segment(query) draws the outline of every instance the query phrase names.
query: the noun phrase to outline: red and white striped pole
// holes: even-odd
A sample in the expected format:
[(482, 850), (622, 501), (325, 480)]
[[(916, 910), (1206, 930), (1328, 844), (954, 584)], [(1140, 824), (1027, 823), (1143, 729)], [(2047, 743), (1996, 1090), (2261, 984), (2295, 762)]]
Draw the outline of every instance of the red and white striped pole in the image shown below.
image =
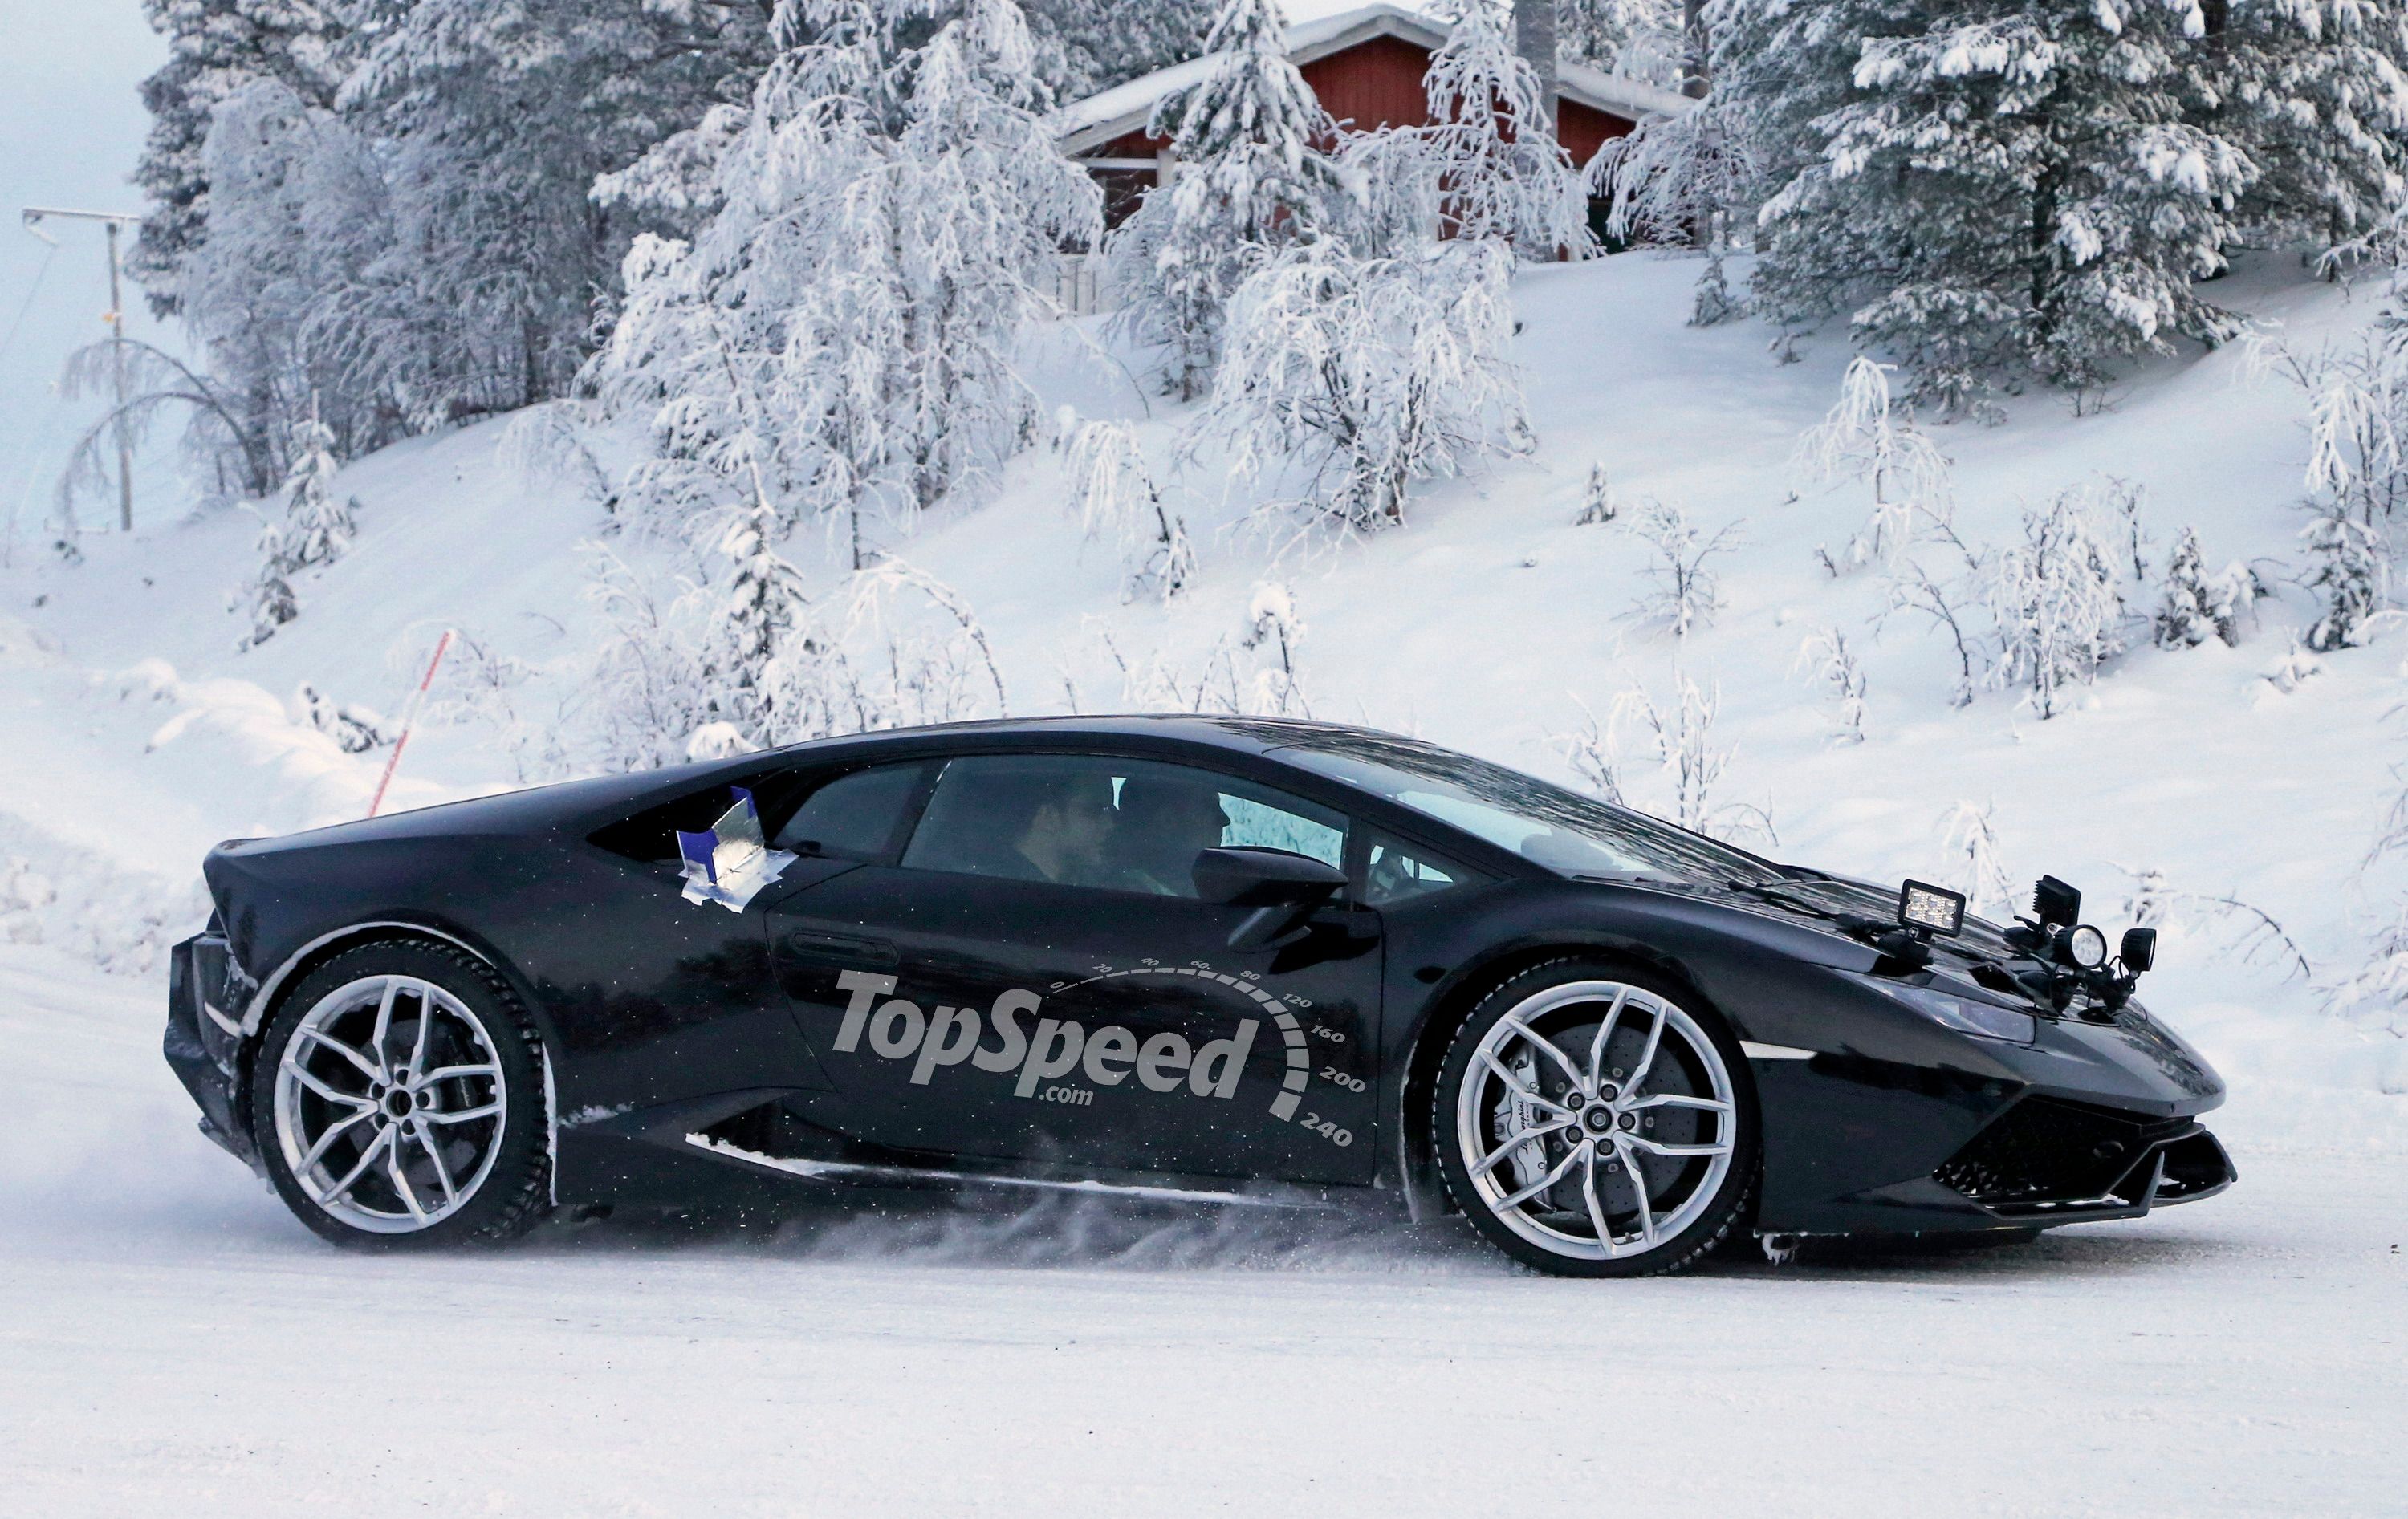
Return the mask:
[(411, 695), (404, 716), (403, 724), (371, 801), (366, 816), (371, 819), (378, 814), (431, 683), (453, 637), (452, 630), (446, 628), (439, 638), (422, 681)]

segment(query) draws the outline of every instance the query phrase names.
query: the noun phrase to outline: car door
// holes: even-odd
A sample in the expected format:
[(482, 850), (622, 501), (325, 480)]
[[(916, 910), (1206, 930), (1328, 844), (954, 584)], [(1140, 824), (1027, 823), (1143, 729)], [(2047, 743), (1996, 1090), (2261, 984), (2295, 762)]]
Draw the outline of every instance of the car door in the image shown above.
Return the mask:
[(984, 754), (946, 761), (908, 846), (893, 864), (868, 864), (781, 898), (769, 923), (784, 984), (838, 1092), (824, 1114), (852, 1137), (904, 1150), (1108, 1169), (1340, 1182), (1368, 1182), (1375, 1155), (1373, 1068), (1381, 954), (1376, 915), (1340, 900), (1323, 910), (1298, 943), (1248, 953), (1230, 949), (1229, 936), (1249, 910), (1199, 900), (1191, 872), (1201, 848), (1242, 844), (1286, 849), (1339, 866), (1345, 858), (1348, 819), (1326, 809), (1229, 775), (1160, 762), (1073, 754)]

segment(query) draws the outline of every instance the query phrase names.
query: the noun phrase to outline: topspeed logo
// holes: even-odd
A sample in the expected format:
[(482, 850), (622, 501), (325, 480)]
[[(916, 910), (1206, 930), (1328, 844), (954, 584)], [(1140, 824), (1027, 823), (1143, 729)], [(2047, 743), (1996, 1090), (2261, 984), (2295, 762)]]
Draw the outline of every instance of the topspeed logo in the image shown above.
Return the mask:
[[(847, 970), (838, 975), (838, 985), (852, 994), (833, 1046), (839, 1053), (855, 1053), (866, 1035), (871, 1052), (887, 1059), (913, 1061), (910, 1082), (927, 1085), (936, 1070), (968, 1062), (982, 1071), (1016, 1074), (1013, 1095), (1029, 1098), (1040, 1084), (1079, 1070), (1098, 1086), (1118, 1086), (1133, 1076), (1147, 1090), (1169, 1094), (1183, 1085), (1196, 1096), (1228, 1099), (1236, 1094), (1259, 1021), (1244, 1018), (1232, 1037), (1197, 1045), (1175, 1031), (1157, 1032), (1140, 1042), (1134, 1031), (1115, 1024), (1089, 1031), (1078, 1020), (1039, 1017), (1025, 1030), (1021, 1020), (1040, 1011), (1042, 997), (1022, 989), (1001, 992), (984, 1018), (973, 1008), (939, 1007), (931, 1016), (911, 1001), (891, 997), (898, 983), (895, 976)], [(990, 1025), (1001, 1047), (985, 1048), (982, 1036)]]

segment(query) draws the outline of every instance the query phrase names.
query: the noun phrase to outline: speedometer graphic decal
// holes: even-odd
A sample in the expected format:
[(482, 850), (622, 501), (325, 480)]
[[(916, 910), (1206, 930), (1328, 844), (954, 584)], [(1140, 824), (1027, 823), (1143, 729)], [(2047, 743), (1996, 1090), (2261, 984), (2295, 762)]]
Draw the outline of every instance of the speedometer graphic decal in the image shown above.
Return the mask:
[[(1055, 982), (1052, 990), (1058, 992), (1102, 982), (1140, 977), (1184, 978), (1224, 985), (1252, 1000), (1279, 1029), (1285, 1042), (1288, 1070), (1268, 1107), (1272, 1116), (1283, 1122), (1293, 1121), (1311, 1077), (1311, 1056), (1305, 1032), (1289, 1003), (1244, 976), (1216, 970), (1201, 963), (1175, 967), (1150, 961), (1129, 968), (1100, 967), (1096, 973), (1079, 981)], [(1297, 998), (1295, 1006), (1309, 1007), (1310, 1003)]]

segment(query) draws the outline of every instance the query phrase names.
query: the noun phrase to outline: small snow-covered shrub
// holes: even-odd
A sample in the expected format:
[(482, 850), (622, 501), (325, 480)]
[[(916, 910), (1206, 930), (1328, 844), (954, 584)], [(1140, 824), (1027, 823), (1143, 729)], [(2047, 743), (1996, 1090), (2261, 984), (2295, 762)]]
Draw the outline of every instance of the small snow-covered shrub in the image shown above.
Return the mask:
[(1864, 742), (1867, 677), (1843, 634), (1835, 628), (1823, 628), (1811, 635), (1801, 645), (1797, 666), (1811, 666), (1810, 680), (1822, 686), (1833, 702), (1838, 729), (1835, 739), (1845, 744)]
[(1066, 469), (1086, 537), (1111, 539), (1126, 570), (1125, 595), (1150, 593), (1167, 602), (1185, 589), (1197, 575), (1196, 554), (1182, 520), (1169, 512), (1131, 428), (1125, 422), (1091, 422), (1078, 428), (1068, 443)]
[(1713, 733), (1720, 704), (1719, 686), (1701, 687), (1684, 674), (1675, 672), (1676, 692), (1669, 707), (1659, 706), (1643, 686), (1634, 684), (1617, 697), (1608, 722), (1610, 736), (1627, 722), (1641, 727), (1651, 740), (1672, 790), (1670, 819), (1684, 828), (1735, 842), (1751, 839), (1778, 844), (1769, 813), (1759, 805), (1720, 801), (1718, 788), (1726, 768), (1738, 751), (1736, 744), (1716, 746)]
[(1620, 504), (1612, 488), (1603, 464), (1594, 462), (1584, 491), (1582, 510), (1574, 520), (1575, 525), (1599, 525), (1612, 523), (1619, 513)]
[(2001, 861), (2001, 851), (1994, 824), (1995, 806), (1961, 800), (1940, 820), (1942, 867), (1936, 879), (1963, 881), (1970, 903), (1977, 910), (1998, 915), (2011, 914), (2017, 906), (2010, 877)]
[(1814, 484), (1855, 480), (1867, 487), (1871, 496), (1871, 517), (1836, 559), (1824, 551), (1823, 562), (1835, 575), (1876, 560), (1893, 565), (1914, 537), (1919, 515), (1947, 521), (1947, 460), (1893, 401), (1889, 380), (1890, 367), (1859, 355), (1844, 372), (1841, 399), (1823, 422), (1802, 436), (1792, 457), (1792, 468)]
[(1307, 629), (1297, 610), (1292, 587), (1284, 582), (1264, 582), (1256, 585), (1248, 607), (1248, 625), (1240, 641), (1242, 648), (1257, 652), (1262, 662), (1254, 674), (1249, 707), (1252, 715), (1310, 717), (1310, 707), (1303, 695), (1295, 655)]
[(1723, 606), (1719, 580), (1710, 562), (1740, 546), (1739, 523), (1727, 523), (1710, 536), (1690, 521), (1680, 504), (1649, 498), (1626, 517), (1627, 529), (1651, 549), (1655, 555), (1646, 571), (1656, 587), (1635, 609), (1640, 618), (1656, 623), (1680, 639), (1710, 623)]
[(1193, 457), (1207, 439), (1225, 439), (1234, 451), (1233, 471), (1241, 478), (1258, 478), (1291, 465), (1306, 474), (1317, 511), (1347, 529), (1367, 530), (1398, 524), (1415, 480), (1455, 476), (1489, 455), (1526, 452), (1535, 443), (1519, 382), (1506, 354), (1513, 325), (1509, 289), (1510, 257), (1496, 245), (1462, 240), (1398, 258), (1358, 258), (1333, 240), (1291, 249), (1244, 282), (1232, 304), (1226, 348), (1208, 403), (1182, 445), (1182, 457)]
[(2158, 606), (2153, 620), (2155, 642), (2162, 649), (2194, 648), (2214, 638), (2229, 646), (2240, 643), (2241, 619), (2264, 591), (2249, 569), (2237, 562), (2214, 574), (2207, 570), (2196, 530), (2186, 525), (2177, 539), (2162, 582)]
[(2077, 488), (2062, 492), (2043, 510), (2024, 512), (2023, 537), (1984, 556), (1979, 571), (1984, 599), (1993, 622), (1995, 640), (1987, 680), (1995, 688), (2023, 690), (2023, 701), (2045, 720), (2062, 709), (2070, 687), (2091, 684), (2101, 667), (2125, 649), (2125, 605), (2115, 551), (2093, 513), (2088, 492)]
[(319, 692), (313, 684), (304, 681), (297, 687), (289, 706), (294, 722), (334, 738), (345, 753), (364, 753), (393, 741), (386, 730), (387, 720), (374, 709), (356, 704), (337, 704)]
[(1575, 698), (1584, 719), (1580, 729), (1550, 736), (1549, 742), (1563, 753), (1570, 767), (1582, 783), (1600, 799), (1616, 806), (1627, 806), (1620, 782), (1620, 758), (1610, 721), (1602, 725), (1587, 704)]

